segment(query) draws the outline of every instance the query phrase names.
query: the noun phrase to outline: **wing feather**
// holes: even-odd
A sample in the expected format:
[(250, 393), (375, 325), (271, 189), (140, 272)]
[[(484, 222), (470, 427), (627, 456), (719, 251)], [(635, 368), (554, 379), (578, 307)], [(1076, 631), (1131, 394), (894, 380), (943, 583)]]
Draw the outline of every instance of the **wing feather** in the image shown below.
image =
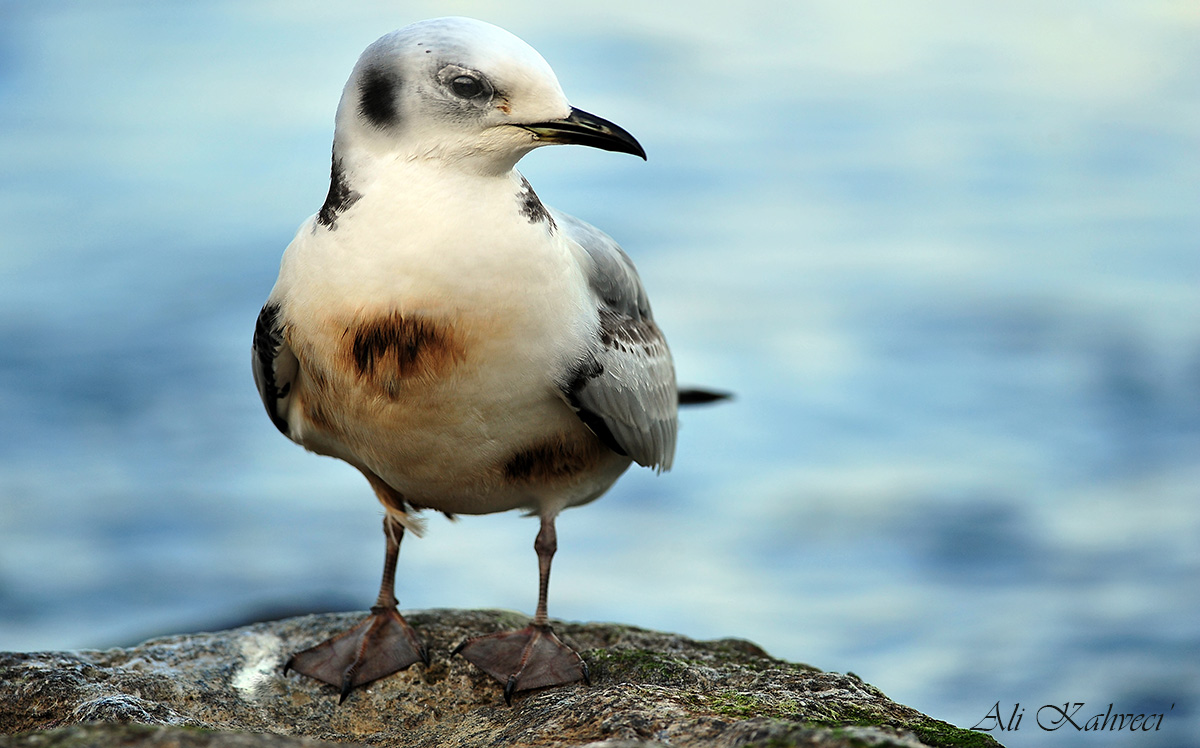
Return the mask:
[(280, 319), (280, 306), (269, 301), (261, 310), (256, 323), (252, 346), (252, 369), (255, 382), (264, 406), (274, 425), (286, 436), (289, 432), (286, 418), (293, 383), (299, 368), (298, 360), (285, 340), (284, 329)]
[(596, 302), (598, 322), (597, 335), (586, 356), (564, 379), (563, 393), (585, 422), (606, 444), (644, 466), (667, 470), (671, 467), (676, 443), (678, 398), (673, 362), (664, 336), (654, 322), (647, 296), (631, 260), (611, 238), (592, 226), (560, 212), (552, 210), (557, 225), (583, 249), (589, 261), (588, 281)]

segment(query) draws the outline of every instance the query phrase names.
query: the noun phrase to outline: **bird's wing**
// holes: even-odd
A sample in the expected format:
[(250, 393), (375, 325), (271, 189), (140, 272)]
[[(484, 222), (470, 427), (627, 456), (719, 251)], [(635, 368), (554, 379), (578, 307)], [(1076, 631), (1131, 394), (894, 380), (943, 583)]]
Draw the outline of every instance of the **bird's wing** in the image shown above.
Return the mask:
[(284, 434), (288, 434), (287, 414), (293, 383), (299, 368), (298, 359), (285, 341), (283, 325), (280, 320), (280, 306), (269, 301), (262, 309), (257, 319), (252, 346), (252, 370), (259, 393), (267, 412), (275, 426)]
[(612, 238), (588, 224), (558, 211), (552, 211), (556, 224), (583, 249), (589, 261), (588, 280), (598, 308), (599, 331), (584, 361), (578, 362), (562, 385), (563, 394), (582, 420), (613, 450), (627, 455), (641, 465), (667, 471), (671, 466), (676, 442), (678, 397), (672, 358), (665, 339), (652, 318), (649, 302), (632, 261)]

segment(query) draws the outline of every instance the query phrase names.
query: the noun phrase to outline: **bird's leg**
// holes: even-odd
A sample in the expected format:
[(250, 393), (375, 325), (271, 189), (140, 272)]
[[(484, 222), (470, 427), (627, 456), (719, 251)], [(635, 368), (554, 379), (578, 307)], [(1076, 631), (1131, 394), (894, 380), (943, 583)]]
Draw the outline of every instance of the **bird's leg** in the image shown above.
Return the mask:
[(546, 518), (541, 518), (541, 526), (535, 539), (534, 548), (538, 558), (539, 574), (539, 585), (538, 600), (532, 625), (546, 626), (548, 621), (548, 612), (547, 614), (549, 581), (552, 559), (557, 550), (557, 542), (555, 525), (553, 516)]
[(395, 569), (404, 527), (388, 514), (384, 520), (384, 530), (387, 541), (383, 574), (379, 595), (370, 616), (354, 627), (322, 643), (293, 655), (285, 665), (284, 673), (290, 669), (340, 688), (340, 703), (344, 701), (352, 689), (406, 668), (418, 661), (430, 664), (426, 649), (411, 627), (399, 613), (394, 592)]
[(539, 595), (535, 615), (529, 626), (523, 629), (473, 637), (462, 642), (451, 654), (459, 654), (503, 684), (505, 701), (510, 704), (514, 693), (535, 688), (568, 684), (580, 680), (588, 681), (588, 668), (578, 653), (565, 644), (556, 636), (548, 623), (547, 602), (551, 562), (557, 546), (553, 514), (541, 517), (541, 527), (534, 544), (539, 564)]

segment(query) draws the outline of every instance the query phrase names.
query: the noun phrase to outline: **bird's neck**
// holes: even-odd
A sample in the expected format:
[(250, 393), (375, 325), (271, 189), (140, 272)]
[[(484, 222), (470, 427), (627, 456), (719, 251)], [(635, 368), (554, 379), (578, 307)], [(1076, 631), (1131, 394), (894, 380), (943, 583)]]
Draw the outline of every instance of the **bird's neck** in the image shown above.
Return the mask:
[(333, 148), (333, 161), (339, 163), (350, 188), (358, 184), (365, 185), (398, 171), (422, 171), (424, 179), (477, 180), (512, 180), (517, 161), (528, 151), (492, 151), (473, 145), (445, 139), (426, 141), (414, 138), (397, 141), (368, 140), (349, 144), (336, 137)]

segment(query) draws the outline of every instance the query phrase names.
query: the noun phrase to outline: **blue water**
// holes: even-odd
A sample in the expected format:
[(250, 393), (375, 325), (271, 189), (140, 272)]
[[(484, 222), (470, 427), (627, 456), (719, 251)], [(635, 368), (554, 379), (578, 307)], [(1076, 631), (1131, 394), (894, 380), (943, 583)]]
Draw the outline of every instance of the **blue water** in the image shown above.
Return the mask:
[[(629, 474), (603, 501), (561, 517), (550, 612), (566, 619), (623, 621), (702, 637), (743, 636), (786, 658), (860, 675), (896, 699), (966, 728), (1017, 703), (1027, 711), (1018, 731), (996, 734), (1008, 746), (1195, 745), (1200, 716), (1200, 19), (1188, 3), (1015, 2), (990, 8), (931, 3), (769, 3), (733, 11), (726, 5), (609, 3), (592, 11), (529, 2), (358, 4), (64, 2), (0, 3), (0, 595), (0, 650), (101, 647), (287, 612), (368, 606), (375, 593), (382, 553), (378, 506), (354, 469), (307, 453), (278, 436), (262, 411), (249, 375), (249, 337), (285, 244), (326, 195), (333, 109), (357, 53), (381, 33), (419, 18), (456, 12), (485, 17), (525, 37), (549, 59), (574, 104), (617, 121), (639, 137), (650, 161), (576, 148), (541, 149), (521, 165), (545, 201), (606, 228), (635, 256), (684, 380), (737, 391), (735, 403), (685, 414), (674, 472)], [(403, 607), (532, 607), (535, 598), (534, 523), (507, 515), (431, 521), (427, 538), (404, 543), (398, 589)], [(1082, 712), (1167, 712), (1160, 730), (1135, 737), (1039, 730), (1038, 706), (1084, 701)]]

